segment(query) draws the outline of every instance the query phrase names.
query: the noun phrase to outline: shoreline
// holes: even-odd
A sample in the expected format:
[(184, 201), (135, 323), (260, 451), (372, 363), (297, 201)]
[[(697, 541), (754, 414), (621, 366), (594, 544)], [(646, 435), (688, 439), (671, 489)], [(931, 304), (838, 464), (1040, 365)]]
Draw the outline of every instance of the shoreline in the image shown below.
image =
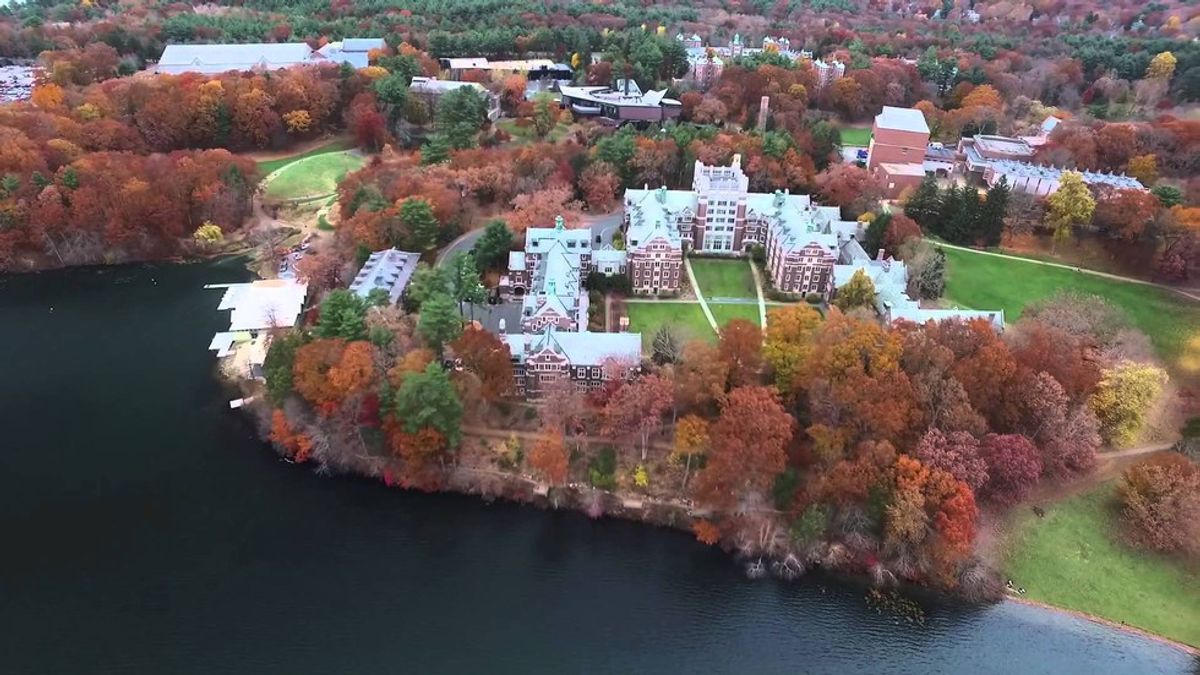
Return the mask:
[(1127, 634), (1136, 635), (1176, 649), (1194, 657), (1200, 656), (1200, 648), (1132, 625), (1116, 621), (1100, 616), (1081, 611), (1053, 605), (1045, 602), (1019, 597), (1015, 597), (1009, 594), (1001, 601), (1040, 608), (1067, 615), (1111, 628)]

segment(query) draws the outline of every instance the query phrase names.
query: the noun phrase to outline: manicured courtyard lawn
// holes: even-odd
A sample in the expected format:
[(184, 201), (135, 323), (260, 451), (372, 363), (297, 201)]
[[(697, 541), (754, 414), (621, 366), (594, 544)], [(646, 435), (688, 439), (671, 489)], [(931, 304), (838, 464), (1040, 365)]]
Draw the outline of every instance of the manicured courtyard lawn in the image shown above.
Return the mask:
[(1190, 572), (1176, 561), (1132, 550), (1115, 538), (1114, 484), (1109, 483), (1089, 492), (1052, 505), (1043, 505), (1047, 515), (1039, 520), (1028, 508), (1015, 517), (1006, 555), (1005, 573), (1017, 586), (1025, 587), (1029, 598), (1128, 624), (1193, 645), (1200, 645), (1200, 574)]
[(351, 149), (356, 145), (351, 138), (339, 138), (304, 153), (268, 160), (257, 162), (258, 168), (262, 176), (266, 176), (272, 172), (298, 160), (317, 155), (332, 152)]
[(641, 332), (644, 348), (649, 349), (655, 334), (663, 324), (671, 326), (682, 340), (702, 339), (715, 340), (715, 335), (699, 304), (694, 302), (666, 302), (640, 303), (630, 302), (626, 306), (630, 322), (630, 332)]
[(1134, 325), (1149, 336), (1157, 353), (1176, 376), (1190, 379), (1200, 377), (1200, 304), (1162, 289), (1079, 273), (1072, 270), (1045, 266), (1034, 263), (944, 248), (947, 260), (946, 300), (961, 306), (980, 309), (1004, 308), (1006, 321), (1015, 322), (1026, 304), (1049, 296), (1062, 288), (1101, 296), (1127, 313)]
[(872, 131), (871, 127), (841, 127), (839, 129), (841, 140), (843, 146), (868, 146), (871, 137)]
[(761, 325), (758, 305), (746, 303), (742, 304), (733, 304), (709, 303), (709, 308), (713, 315), (719, 326), (723, 326), (730, 321), (734, 319), (744, 319), (756, 325)]
[(694, 258), (690, 261), (698, 284), (706, 300), (712, 300), (716, 298), (757, 298), (752, 273), (746, 260), (730, 260)]
[(314, 155), (291, 163), (282, 168), (266, 187), (266, 197), (273, 199), (294, 199), (311, 196), (327, 195), (335, 191), (337, 184), (346, 174), (362, 167), (365, 162), (363, 157), (344, 151)]

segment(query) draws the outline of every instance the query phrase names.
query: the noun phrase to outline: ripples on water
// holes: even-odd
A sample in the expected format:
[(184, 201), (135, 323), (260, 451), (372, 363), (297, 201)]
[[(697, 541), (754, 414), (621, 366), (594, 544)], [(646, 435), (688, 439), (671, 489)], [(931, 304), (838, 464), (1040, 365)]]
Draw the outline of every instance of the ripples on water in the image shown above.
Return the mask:
[(408, 494), (360, 479), (319, 479), (306, 468), (280, 462), (254, 438), (248, 424), (225, 408), (205, 346), (223, 318), (214, 311), (220, 292), (200, 290), (203, 283), (237, 280), (237, 265), (71, 271), (0, 280), (0, 398), (7, 443), (0, 447), (0, 674), (20, 673), (1085, 673), (1181, 673), (1200, 666), (1169, 647), (1056, 613), (1010, 604), (981, 608), (925, 602), (926, 622), (920, 627), (868, 607), (862, 589), (809, 578), (795, 584), (746, 580), (731, 559), (681, 533), (451, 496)]

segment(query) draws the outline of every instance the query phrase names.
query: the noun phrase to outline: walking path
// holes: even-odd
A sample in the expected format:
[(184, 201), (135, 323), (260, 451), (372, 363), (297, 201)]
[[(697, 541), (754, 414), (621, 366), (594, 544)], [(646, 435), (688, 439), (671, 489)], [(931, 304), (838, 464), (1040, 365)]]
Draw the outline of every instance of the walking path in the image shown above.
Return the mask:
[(936, 245), (942, 247), (976, 254), (996, 257), (1056, 268), (1064, 269), (1099, 277), (1136, 284), (1155, 287), (1175, 293), (1200, 303), (1200, 295), (1175, 287), (1135, 278), (1108, 273), (1065, 264), (1039, 260), (1015, 255), (975, 249), (938, 241)]
[(708, 305), (698, 284), (691, 265), (689, 257), (684, 256), (684, 263), (688, 278), (698, 301), (705, 316), (714, 331), (719, 333), (719, 327)]
[(747, 259), (755, 284), (760, 316), (760, 325), (765, 332), (767, 326), (767, 318), (761, 277), (752, 259)]

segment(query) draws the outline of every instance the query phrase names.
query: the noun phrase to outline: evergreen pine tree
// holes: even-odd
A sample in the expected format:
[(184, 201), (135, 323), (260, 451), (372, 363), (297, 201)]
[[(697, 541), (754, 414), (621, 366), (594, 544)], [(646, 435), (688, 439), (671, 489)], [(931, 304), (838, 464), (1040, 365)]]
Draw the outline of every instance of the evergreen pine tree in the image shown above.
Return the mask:
[(428, 201), (420, 198), (409, 198), (402, 203), (399, 214), (402, 222), (410, 234), (410, 238), (414, 246), (421, 251), (428, 251), (436, 248), (439, 224)]
[(936, 233), (940, 230), (936, 224), (940, 214), (940, 197), (936, 182), (933, 177), (926, 177), (918, 188), (910, 197), (905, 205), (904, 211), (905, 215), (912, 219), (924, 228), (930, 229)]
[(986, 201), (983, 205), (981, 215), (981, 233), (984, 246), (997, 247), (1001, 241), (1011, 192), (1006, 179), (1002, 179), (988, 190)]

